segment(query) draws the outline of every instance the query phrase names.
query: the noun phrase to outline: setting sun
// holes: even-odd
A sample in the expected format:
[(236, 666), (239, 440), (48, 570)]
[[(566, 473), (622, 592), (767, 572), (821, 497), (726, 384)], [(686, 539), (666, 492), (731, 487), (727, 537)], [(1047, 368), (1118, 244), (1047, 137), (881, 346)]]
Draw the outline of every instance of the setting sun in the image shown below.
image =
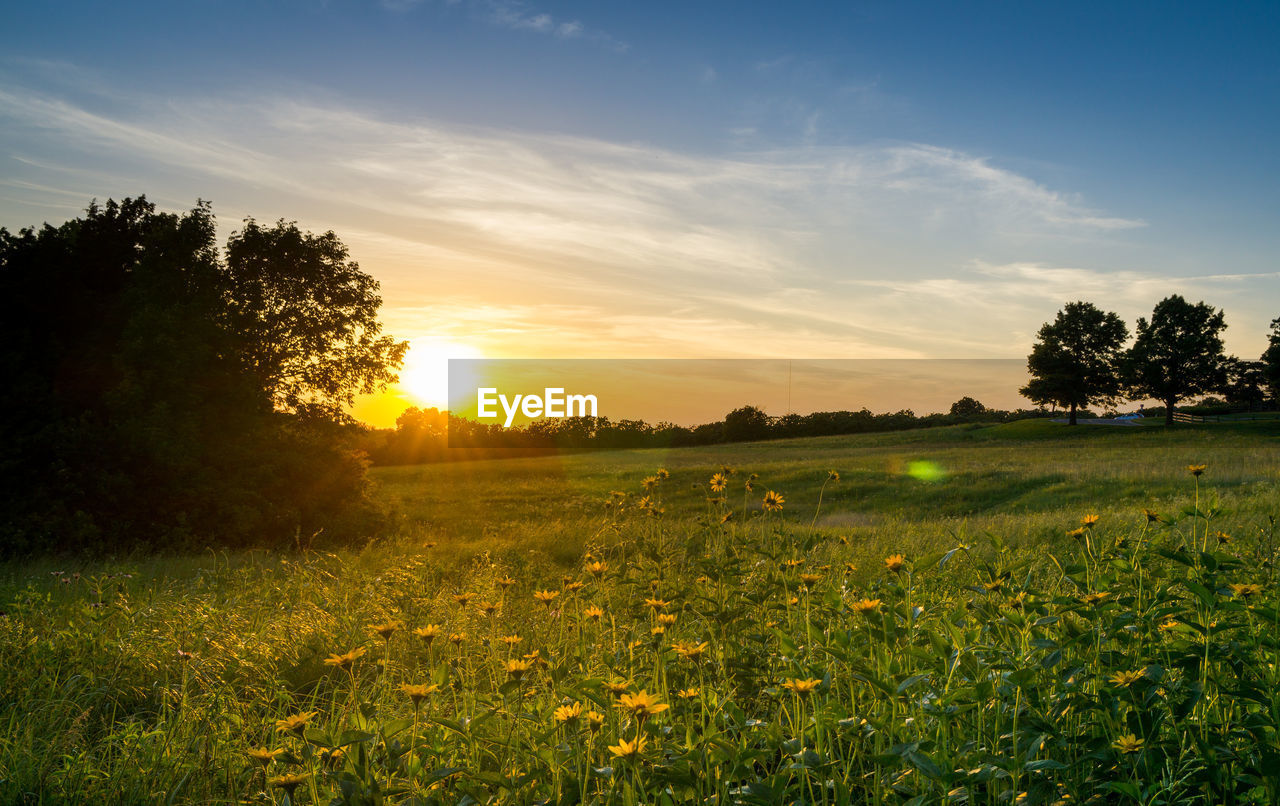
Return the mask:
[(432, 340), (413, 340), (406, 356), (404, 365), (400, 371), (398, 386), (405, 396), (418, 406), (443, 408), (448, 405), (448, 359), (470, 359), (482, 357), (478, 349), (455, 342)]

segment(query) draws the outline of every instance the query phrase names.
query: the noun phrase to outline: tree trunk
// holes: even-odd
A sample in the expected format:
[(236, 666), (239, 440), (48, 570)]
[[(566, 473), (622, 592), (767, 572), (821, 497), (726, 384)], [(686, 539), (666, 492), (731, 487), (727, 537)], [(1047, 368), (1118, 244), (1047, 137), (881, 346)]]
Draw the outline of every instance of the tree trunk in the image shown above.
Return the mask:
[(1077, 425), (1077, 404), (1073, 402), (1070, 407), (1069, 416), (1069, 425), (1073, 426)]
[(1165, 421), (1166, 426), (1172, 426), (1174, 423), (1174, 407), (1177, 399), (1173, 400), (1165, 400), (1165, 406), (1166, 410)]

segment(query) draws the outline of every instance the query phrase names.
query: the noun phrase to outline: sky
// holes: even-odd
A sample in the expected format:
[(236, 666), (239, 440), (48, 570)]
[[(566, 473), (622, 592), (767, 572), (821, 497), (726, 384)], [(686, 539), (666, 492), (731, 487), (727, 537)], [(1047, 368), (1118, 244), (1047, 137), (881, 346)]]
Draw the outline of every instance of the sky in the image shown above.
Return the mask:
[[(385, 331), (412, 343), (402, 387), (360, 403), (356, 415), (385, 426), (404, 408), (441, 396), (446, 358), (1025, 358), (1038, 328), (1069, 300), (1087, 299), (1133, 323), (1171, 292), (1225, 309), (1227, 350), (1250, 359), (1262, 353), (1269, 321), (1280, 315), (1280, 47), (1280, 5), (1273, 3), (625, 3), (391, 0), (381, 2), (192, 0), (185, 2), (9, 4), (0, 31), (0, 225), (13, 229), (77, 216), (91, 200), (142, 195), (173, 211), (210, 199), (225, 235), (247, 217), (335, 231), (382, 287)], [(1013, 390), (995, 406), (1023, 405)]]

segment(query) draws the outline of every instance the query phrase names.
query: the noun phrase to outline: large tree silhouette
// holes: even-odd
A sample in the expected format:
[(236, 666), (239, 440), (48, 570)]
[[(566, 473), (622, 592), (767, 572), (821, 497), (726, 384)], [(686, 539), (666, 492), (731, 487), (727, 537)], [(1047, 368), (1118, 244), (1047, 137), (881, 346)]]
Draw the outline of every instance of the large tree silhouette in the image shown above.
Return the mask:
[(1128, 331), (1123, 321), (1114, 313), (1104, 312), (1089, 302), (1072, 302), (1066, 304), (1053, 321), (1042, 326), (1027, 362), (1032, 379), (1019, 393), (1038, 404), (1051, 404), (1069, 409), (1069, 425), (1077, 425), (1077, 410), (1093, 403), (1111, 403), (1118, 397), (1122, 389), (1118, 369)]
[[(0, 299), (10, 302), (0, 326), (0, 386), (0, 554), (67, 549), (109, 551), (146, 547), (189, 548), (206, 545), (285, 544), (323, 529), (334, 538), (371, 524), (363, 461), (348, 448), (339, 403), (389, 380), (404, 348), (377, 335), (377, 285), (350, 262), (335, 235), (310, 236), (285, 223), (265, 230), (251, 223), (234, 236), (226, 259), (217, 247), (215, 219), (206, 202), (182, 215), (158, 212), (144, 197), (90, 206), (82, 218), (13, 234), (0, 229)], [(276, 356), (278, 372), (269, 375), (255, 371), (264, 354)]]
[(348, 251), (332, 231), (319, 235), (302, 232), (295, 223), (281, 221), (267, 229), (251, 219), (228, 240), (225, 269), (228, 297), (225, 318), (238, 343), (237, 355), (243, 369), (277, 410), (315, 414), (340, 421), (358, 393), (368, 394), (396, 380), (395, 370), (401, 363), (408, 344), (380, 334), (378, 283), (349, 258)]
[(1175, 406), (1179, 400), (1219, 390), (1226, 381), (1226, 362), (1221, 335), (1226, 326), (1223, 313), (1202, 302), (1190, 304), (1181, 295), (1172, 295), (1156, 304), (1150, 320), (1139, 318), (1135, 341), (1126, 358), (1126, 378), (1132, 399), (1155, 398), (1165, 405), (1166, 424), (1172, 425)]

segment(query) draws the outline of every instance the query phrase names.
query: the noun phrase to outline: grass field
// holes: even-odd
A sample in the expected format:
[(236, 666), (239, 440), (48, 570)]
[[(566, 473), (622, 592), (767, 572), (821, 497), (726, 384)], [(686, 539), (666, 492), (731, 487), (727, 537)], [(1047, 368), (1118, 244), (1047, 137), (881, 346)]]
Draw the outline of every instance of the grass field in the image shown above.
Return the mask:
[[(1181, 428), (1071, 428), (1030, 421), (1003, 425), (663, 451), (643, 451), (376, 470), (379, 492), (402, 513), (402, 535), (358, 550), (281, 557), (247, 553), (5, 568), (0, 629), (0, 801), (18, 803), (1056, 803), (1275, 803), (1280, 796), (1280, 681), (1274, 519), (1280, 512), (1280, 426), (1264, 422)], [(777, 512), (761, 506), (768, 490), (786, 498)], [(723, 493), (710, 481), (727, 466)]]
[[(1214, 464), (1211, 492), (1239, 517), (1250, 519), (1275, 511), (1275, 482), (1280, 476), (1280, 421), (1173, 428), (1065, 427), (1044, 421), (1030, 420), (996, 426), (964, 426), (882, 434), (735, 444), (707, 448), (590, 453), (559, 457), (374, 469), (381, 494), (406, 516), (406, 532), (439, 542), (442, 553), (468, 555), (475, 550), (541, 552), (545, 561), (572, 564), (600, 528), (601, 503), (612, 490), (638, 492), (642, 479), (663, 467), (671, 473), (667, 510), (671, 516), (688, 517), (704, 510), (707, 477), (723, 465), (760, 476), (760, 483), (787, 495), (786, 518), (810, 524), (828, 468), (840, 471), (842, 481), (825, 487), (817, 528), (851, 537), (877, 551), (903, 543), (930, 546), (943, 537), (996, 531), (1016, 543), (1058, 540), (1063, 516), (1084, 509), (1131, 518), (1145, 507), (1158, 510), (1181, 506), (1186, 487), (1179, 471), (1190, 462)], [(741, 507), (741, 487), (728, 503)]]

